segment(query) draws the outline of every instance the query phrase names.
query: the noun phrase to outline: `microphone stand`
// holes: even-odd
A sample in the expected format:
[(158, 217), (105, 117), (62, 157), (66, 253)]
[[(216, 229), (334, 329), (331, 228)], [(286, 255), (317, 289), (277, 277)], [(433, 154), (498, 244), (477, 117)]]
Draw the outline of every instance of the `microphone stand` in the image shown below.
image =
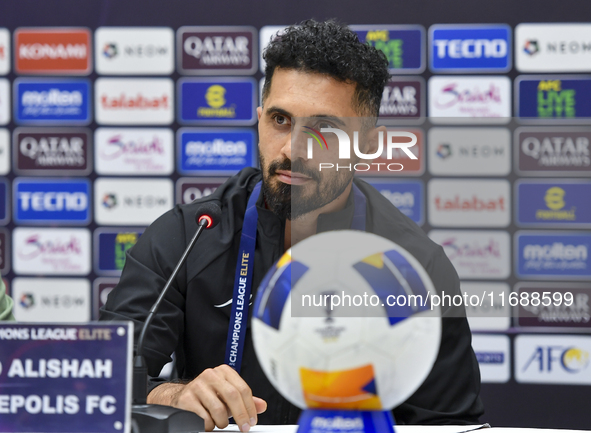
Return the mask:
[[(143, 353), (144, 341), (147, 330), (152, 321), (159, 306), (187, 258), (203, 230), (214, 226), (215, 219), (201, 212), (196, 216), (198, 228), (168, 280), (158, 298), (151, 308), (140, 334), (134, 359), (133, 366), (132, 422), (139, 429), (139, 433), (184, 433), (201, 432), (205, 430), (203, 419), (193, 412), (163, 405), (147, 404), (147, 387), (148, 369)], [(212, 214), (221, 214), (220, 208), (214, 205), (208, 207), (206, 203), (202, 208), (210, 208), (214, 206), (217, 209), (210, 210)]]

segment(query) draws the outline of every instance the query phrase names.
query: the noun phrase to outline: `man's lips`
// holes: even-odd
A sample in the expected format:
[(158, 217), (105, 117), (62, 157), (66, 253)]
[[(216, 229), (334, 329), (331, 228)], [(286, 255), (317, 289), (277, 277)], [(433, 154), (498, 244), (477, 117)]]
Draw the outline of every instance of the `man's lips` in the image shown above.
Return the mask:
[(280, 181), (287, 184), (294, 185), (301, 185), (313, 180), (309, 177), (299, 173), (295, 173), (291, 171), (277, 170), (276, 173)]

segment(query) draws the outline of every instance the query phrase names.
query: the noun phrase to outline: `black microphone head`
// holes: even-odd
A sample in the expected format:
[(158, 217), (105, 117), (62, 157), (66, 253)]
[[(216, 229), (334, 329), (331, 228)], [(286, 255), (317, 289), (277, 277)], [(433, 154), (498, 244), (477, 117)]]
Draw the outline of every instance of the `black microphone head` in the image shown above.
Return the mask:
[(196, 214), (195, 219), (198, 225), (202, 225), (206, 223), (205, 228), (209, 229), (214, 227), (220, 222), (222, 213), (219, 205), (213, 202), (207, 202), (202, 204)]

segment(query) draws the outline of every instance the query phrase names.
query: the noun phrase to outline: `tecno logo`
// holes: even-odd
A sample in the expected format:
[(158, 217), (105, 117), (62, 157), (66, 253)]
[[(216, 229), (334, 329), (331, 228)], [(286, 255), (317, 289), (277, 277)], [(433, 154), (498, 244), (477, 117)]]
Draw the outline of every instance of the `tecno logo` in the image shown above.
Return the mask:
[(38, 28), (36, 29), (16, 29), (15, 34), (15, 69), (17, 73), (40, 74), (58, 74), (85, 75), (91, 72), (90, 30), (82, 28)]
[(508, 49), (506, 40), (502, 39), (458, 39), (450, 40), (444, 39), (434, 40), (438, 59), (448, 57), (460, 59), (460, 58), (473, 59), (484, 57), (485, 58), (501, 58), (506, 56)]
[(103, 124), (152, 124), (163, 125), (172, 123), (174, 118), (173, 85), (172, 80), (168, 79), (113, 79), (101, 78), (96, 81), (95, 86), (96, 99), (95, 104), (97, 122)]
[(86, 180), (65, 180), (37, 178), (33, 179), (21, 178), (16, 180), (14, 184), (15, 218), (17, 222), (45, 223), (50, 222), (60, 223), (81, 224), (87, 223), (90, 217), (90, 206), (89, 197), (90, 183)]

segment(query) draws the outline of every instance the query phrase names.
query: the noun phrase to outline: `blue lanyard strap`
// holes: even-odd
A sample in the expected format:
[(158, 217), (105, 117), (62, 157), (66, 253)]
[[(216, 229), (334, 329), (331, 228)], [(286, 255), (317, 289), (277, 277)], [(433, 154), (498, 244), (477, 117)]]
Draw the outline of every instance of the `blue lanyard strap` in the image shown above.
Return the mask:
[[(244, 344), (246, 333), (252, 281), (254, 270), (254, 258), (256, 242), (256, 236), (258, 221), (258, 214), (256, 203), (259, 197), (262, 182), (258, 182), (253, 190), (249, 198), (243, 224), (236, 269), (231, 313), (226, 346), (225, 363), (240, 373)], [(351, 229), (365, 231), (366, 223), (366, 199), (364, 195), (355, 184), (353, 184), (354, 206), (354, 212)]]

